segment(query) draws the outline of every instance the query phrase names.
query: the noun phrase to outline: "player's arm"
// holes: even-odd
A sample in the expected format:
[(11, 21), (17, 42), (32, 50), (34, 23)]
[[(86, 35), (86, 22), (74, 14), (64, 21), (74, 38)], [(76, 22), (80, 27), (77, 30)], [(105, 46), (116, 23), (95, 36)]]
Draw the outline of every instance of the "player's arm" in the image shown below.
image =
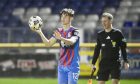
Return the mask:
[(72, 37), (68, 39), (60, 36), (62, 35), (57, 31), (55, 31), (54, 34), (55, 38), (64, 42), (66, 46), (67, 45), (72, 45), (77, 41), (78, 37), (76, 34), (77, 33), (79, 33), (75, 31), (75, 35), (74, 33)]
[(124, 67), (125, 69), (129, 69), (129, 65), (127, 57), (126, 46), (127, 48), (126, 41), (126, 40), (121, 32), (120, 33), (120, 37), (119, 35), (120, 39), (119, 42), (121, 50), (121, 52), (123, 57), (124, 63)]
[(49, 39), (46, 38), (41, 29), (37, 30), (33, 30), (39, 34), (43, 42), (43, 44), (44, 42), (46, 47), (50, 47), (54, 45), (56, 43), (56, 39), (53, 37)]
[(78, 38), (79, 37), (73, 36), (69, 39), (68, 39), (61, 37), (60, 40), (62, 41), (67, 45), (73, 45), (76, 41)]
[(101, 46), (101, 44), (99, 38), (99, 33), (97, 37), (97, 41), (94, 51), (94, 55), (93, 56), (92, 63), (94, 66), (96, 62), (98, 57), (99, 57)]
[(119, 41), (121, 51), (123, 58), (124, 62), (127, 62), (128, 64), (127, 54), (126, 49), (127, 45), (126, 44), (126, 40), (121, 32), (120, 33), (120, 37), (119, 35), (120, 39), (119, 38), (120, 43)]

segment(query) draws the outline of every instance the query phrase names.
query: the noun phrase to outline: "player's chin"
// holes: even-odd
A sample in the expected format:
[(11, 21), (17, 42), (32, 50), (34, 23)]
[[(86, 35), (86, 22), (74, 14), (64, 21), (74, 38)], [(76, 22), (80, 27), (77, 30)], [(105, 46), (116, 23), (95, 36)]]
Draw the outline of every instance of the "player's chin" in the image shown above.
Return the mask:
[(64, 21), (62, 21), (62, 24), (65, 25), (70, 24), (68, 22)]
[(106, 26), (104, 26), (104, 29), (108, 29), (108, 27)]

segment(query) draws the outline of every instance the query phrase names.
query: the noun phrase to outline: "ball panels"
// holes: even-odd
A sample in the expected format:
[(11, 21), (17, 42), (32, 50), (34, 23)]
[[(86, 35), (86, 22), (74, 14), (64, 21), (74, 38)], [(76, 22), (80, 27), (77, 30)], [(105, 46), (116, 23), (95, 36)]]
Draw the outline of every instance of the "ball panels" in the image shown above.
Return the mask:
[(32, 16), (31, 18), (30, 16), (29, 23), (29, 27), (33, 30), (37, 30), (41, 28), (42, 28), (43, 24), (43, 23), (42, 19), (38, 16)]

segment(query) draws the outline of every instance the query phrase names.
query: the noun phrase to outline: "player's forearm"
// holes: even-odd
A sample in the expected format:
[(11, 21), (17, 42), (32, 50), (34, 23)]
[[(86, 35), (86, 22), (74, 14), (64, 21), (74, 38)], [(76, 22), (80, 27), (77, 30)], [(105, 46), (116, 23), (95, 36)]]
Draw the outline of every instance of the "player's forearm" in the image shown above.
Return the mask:
[(59, 39), (62, 41), (67, 45), (73, 45), (74, 43), (71, 39), (67, 39), (62, 37)]
[(50, 42), (45, 36), (42, 32), (37, 33), (39, 34), (43, 42), (43, 44), (44, 42), (46, 47), (51, 47), (52, 46)]
[(122, 50), (122, 54), (124, 62), (128, 62), (126, 51), (127, 50)]
[(126, 49), (126, 45), (125, 43), (122, 47), (121, 45), (121, 50), (123, 58), (124, 61), (127, 62), (128, 62)]

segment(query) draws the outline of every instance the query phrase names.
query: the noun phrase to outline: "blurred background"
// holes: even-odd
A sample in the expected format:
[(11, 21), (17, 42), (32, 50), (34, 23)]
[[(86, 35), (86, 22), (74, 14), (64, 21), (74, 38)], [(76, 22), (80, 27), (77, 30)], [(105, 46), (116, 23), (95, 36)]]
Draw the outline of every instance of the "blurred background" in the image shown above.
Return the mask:
[[(75, 12), (75, 16), (72, 25), (79, 28), (80, 34), (80, 42), (87, 45), (85, 46), (81, 45), (80, 49), (81, 61), (80, 60), (81, 66), (81, 71), (80, 78), (88, 77), (90, 73), (90, 67), (88, 66), (91, 61), (93, 53), (94, 46), (94, 42), (96, 41), (97, 32), (102, 29), (100, 21), (101, 16), (103, 12), (107, 12), (111, 13), (114, 17), (113, 26), (121, 30), (126, 38), (128, 43), (129, 43), (127, 51), (128, 51), (128, 56), (130, 64), (130, 68), (128, 71), (124, 70), (122, 65), (122, 78), (131, 79), (140, 79), (140, 43), (139, 45), (140, 39), (140, 0), (0, 0), (0, 77), (17, 77), (15, 78), (22, 77), (42, 77), (44, 78), (49, 77), (53, 77), (56, 82), (57, 76), (57, 61), (59, 54), (59, 50), (57, 45), (52, 48), (47, 48), (42, 44), (39, 43), (43, 41), (41, 41), (40, 36), (30, 30), (28, 24), (28, 19), (32, 16), (36, 15), (40, 16), (43, 20), (44, 24), (43, 31), (45, 35), (49, 38), (52, 36), (52, 32), (57, 28), (61, 26), (59, 22), (59, 12), (64, 8), (72, 8)], [(48, 84), (54, 84), (53, 82)], [(0, 84), (1, 82), (3, 80), (0, 80)], [(4, 80), (4, 83), (6, 84)], [(133, 84), (135, 83), (130, 83)]]

